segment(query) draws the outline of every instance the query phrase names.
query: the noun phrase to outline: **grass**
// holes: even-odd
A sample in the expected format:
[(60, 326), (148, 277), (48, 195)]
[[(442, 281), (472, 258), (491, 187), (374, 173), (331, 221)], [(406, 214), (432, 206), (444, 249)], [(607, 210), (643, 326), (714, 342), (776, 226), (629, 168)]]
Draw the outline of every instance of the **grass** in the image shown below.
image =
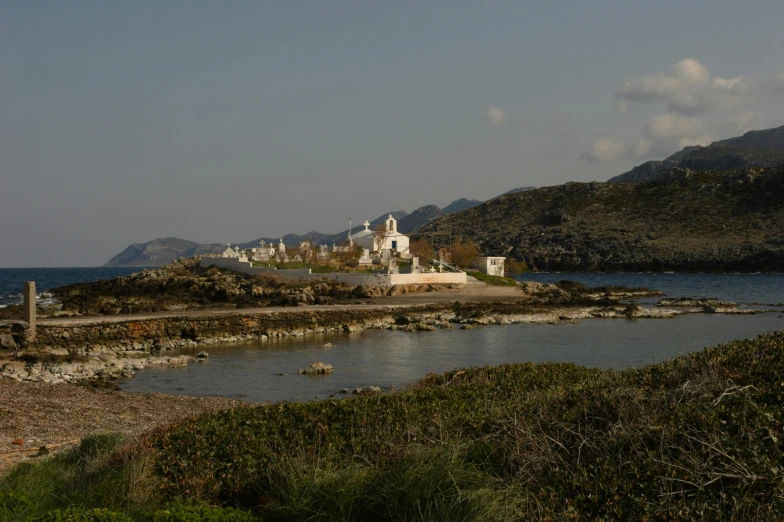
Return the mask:
[(481, 272), (470, 272), (469, 275), (474, 277), (480, 281), (490, 285), (496, 286), (500, 286), (513, 287), (518, 285), (517, 281), (511, 278), (486, 274)]
[(298, 404), (280, 403), (209, 414), (154, 431), (135, 444), (121, 444), (90, 458), (60, 457), (18, 468), (0, 484), (0, 492), (44, 499), (28, 515), (66, 506), (111, 508), (139, 521), (167, 503), (182, 499), (238, 508), (266, 520), (776, 520), (784, 518), (784, 332), (721, 345), (655, 365), (621, 371), (590, 369), (568, 364), (521, 364), (461, 369), (428, 377), (406, 389), (390, 394)]

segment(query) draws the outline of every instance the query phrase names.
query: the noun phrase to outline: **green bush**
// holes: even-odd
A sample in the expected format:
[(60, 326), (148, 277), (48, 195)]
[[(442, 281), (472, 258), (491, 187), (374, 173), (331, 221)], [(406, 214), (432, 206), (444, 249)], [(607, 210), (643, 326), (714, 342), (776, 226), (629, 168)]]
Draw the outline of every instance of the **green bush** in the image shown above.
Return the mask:
[(344, 468), (326, 466), (316, 469), (308, 462), (293, 462), (273, 467), (271, 487), (266, 490), (262, 510), (265, 521), (307, 520), (312, 521), (400, 521), (445, 522), (474, 520), (491, 521), (517, 520), (516, 505), (506, 492), (498, 489), (480, 469), (464, 460), (460, 454), (429, 450), (422, 450), (395, 459), (382, 468), (371, 468), (354, 464)]
[(202, 502), (194, 501), (178, 501), (167, 505), (162, 509), (155, 511), (149, 520), (152, 522), (255, 522), (260, 520), (251, 513), (228, 507), (214, 507)]
[(7, 521), (21, 519), (25, 513), (30, 509), (30, 502), (25, 496), (13, 491), (0, 491), (0, 520)]
[(110, 509), (96, 508), (88, 509), (82, 508), (73, 507), (62, 510), (59, 509), (51, 511), (45, 515), (32, 519), (36, 522), (133, 522), (131, 518), (124, 514), (109, 510)]
[(124, 446), (122, 437), (115, 435), (98, 435), (83, 439), (79, 446), (71, 452), (55, 455), (44, 460), (23, 463), (13, 468), (9, 474), (0, 479), (0, 491), (5, 491), (6, 498), (14, 498), (24, 496), (27, 500), (17, 508), (13, 516), (4, 517), (0, 520), (12, 520), (25, 521), (29, 518), (41, 517), (54, 510), (70, 507), (87, 509), (107, 507), (121, 511), (156, 507), (158, 500), (158, 481), (152, 474), (148, 461), (140, 454), (138, 445)]

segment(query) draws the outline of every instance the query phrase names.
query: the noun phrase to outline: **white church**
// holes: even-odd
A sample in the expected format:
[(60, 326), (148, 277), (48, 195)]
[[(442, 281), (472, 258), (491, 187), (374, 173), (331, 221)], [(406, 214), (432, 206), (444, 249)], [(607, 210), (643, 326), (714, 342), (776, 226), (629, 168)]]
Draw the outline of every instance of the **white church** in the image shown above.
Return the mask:
[[(371, 252), (376, 252), (381, 253), (388, 251), (394, 255), (399, 255), (404, 258), (409, 256), (409, 237), (399, 232), (397, 228), (397, 220), (390, 214), (385, 221), (386, 233), (380, 236), (376, 232), (370, 229), (370, 223), (366, 220), (363, 224), (365, 229), (349, 236), (350, 243), (359, 245)], [(383, 240), (383, 244), (379, 244), (379, 240)]]

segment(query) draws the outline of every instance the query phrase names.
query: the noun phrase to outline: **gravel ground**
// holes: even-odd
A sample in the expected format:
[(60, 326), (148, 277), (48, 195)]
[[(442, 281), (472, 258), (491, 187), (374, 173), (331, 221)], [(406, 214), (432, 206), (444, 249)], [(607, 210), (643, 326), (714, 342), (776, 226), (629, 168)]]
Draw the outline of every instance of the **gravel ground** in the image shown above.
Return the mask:
[[(95, 389), (69, 384), (22, 383), (0, 377), (0, 475), (4, 474), (16, 463), (35, 458), (40, 447), (44, 445), (52, 452), (64, 451), (74, 446), (85, 436), (104, 433), (119, 433), (134, 436), (160, 425), (171, 423), (179, 419), (205, 412), (231, 408), (248, 403), (222, 398), (196, 398), (151, 394), (137, 394)], [(23, 439), (23, 445), (14, 444), (15, 439)]]

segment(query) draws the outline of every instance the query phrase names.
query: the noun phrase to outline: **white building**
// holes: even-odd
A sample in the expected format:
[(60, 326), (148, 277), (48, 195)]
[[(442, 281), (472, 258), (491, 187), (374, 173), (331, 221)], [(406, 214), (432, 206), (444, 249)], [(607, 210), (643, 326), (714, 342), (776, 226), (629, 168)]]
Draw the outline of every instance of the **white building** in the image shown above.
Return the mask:
[(386, 233), (383, 238), (383, 244), (379, 244), (379, 238), (377, 233), (369, 228), (371, 224), (366, 220), (364, 223), (364, 229), (350, 236), (351, 241), (355, 244), (360, 245), (371, 252), (378, 252), (389, 251), (393, 254), (400, 254), (407, 257), (409, 253), (409, 237), (397, 231), (397, 220), (390, 214), (385, 222), (386, 229)]
[(492, 275), (504, 277), (504, 265), (505, 257), (478, 257), (472, 262), (471, 266), (484, 273)]

